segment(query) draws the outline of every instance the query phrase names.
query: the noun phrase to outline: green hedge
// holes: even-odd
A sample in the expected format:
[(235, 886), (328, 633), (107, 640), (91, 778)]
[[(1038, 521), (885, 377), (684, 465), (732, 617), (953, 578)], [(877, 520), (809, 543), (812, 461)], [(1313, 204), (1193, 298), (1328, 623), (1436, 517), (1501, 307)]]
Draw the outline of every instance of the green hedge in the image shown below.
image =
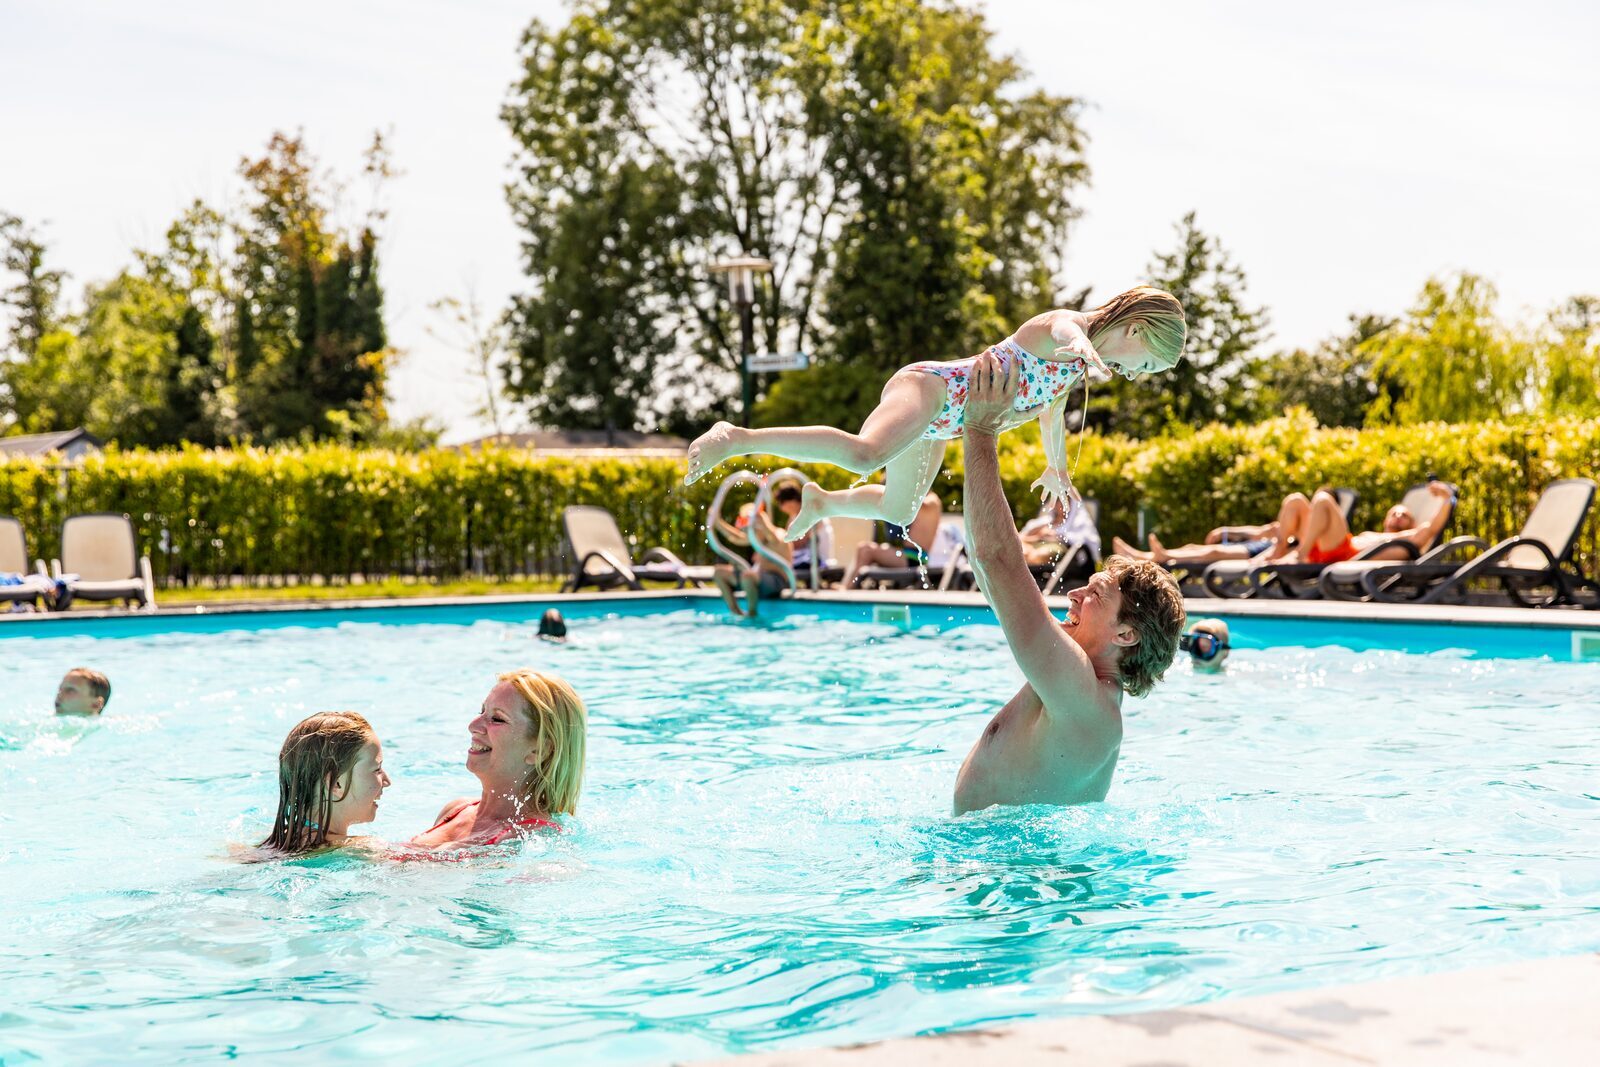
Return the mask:
[[(560, 530), (560, 508), (587, 502), (611, 507), (624, 531), (640, 546), (665, 545), (694, 562), (708, 559), (701, 525), (719, 476), (684, 489), (677, 459), (539, 459), (514, 451), (397, 453), (331, 448), (112, 452), (71, 467), (14, 457), (0, 465), (0, 512), (22, 519), (35, 556), (57, 555), (60, 521), (70, 514), (99, 510), (129, 513), (162, 581), (240, 577), (268, 580), (350, 576), (562, 573), (566, 568)], [(1600, 470), (1600, 420), (1435, 425), (1359, 431), (1317, 429), (1307, 417), (1291, 416), (1251, 427), (1214, 427), (1150, 441), (1090, 436), (1084, 442), (1075, 480), (1084, 494), (1100, 500), (1102, 533), (1133, 536), (1141, 503), (1152, 510), (1159, 534), (1172, 543), (1200, 539), (1214, 524), (1268, 521), (1285, 493), (1325, 483), (1352, 486), (1362, 494), (1354, 525), (1370, 530), (1409, 486), (1431, 471), (1462, 486), (1454, 531), (1496, 540), (1516, 533), (1541, 488), (1551, 480)], [(1043, 465), (1037, 437), (1030, 426), (1005, 437), (1000, 460), (1007, 493), (1019, 520), (1034, 513), (1036, 497), (1027, 488)], [(960, 507), (962, 463), (956, 447), (936, 487), (950, 507)], [(1580, 558), (1589, 570), (1600, 554), (1592, 524), (1581, 541)], [(850, 483), (850, 476), (829, 467), (812, 471), (830, 488)]]

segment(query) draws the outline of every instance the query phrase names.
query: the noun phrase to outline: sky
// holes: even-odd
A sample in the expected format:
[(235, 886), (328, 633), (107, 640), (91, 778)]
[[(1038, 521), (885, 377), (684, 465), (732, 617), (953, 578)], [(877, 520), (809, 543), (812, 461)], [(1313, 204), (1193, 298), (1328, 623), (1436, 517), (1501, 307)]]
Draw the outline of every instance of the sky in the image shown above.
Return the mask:
[[(1040, 87), (1083, 99), (1092, 185), (1076, 194), (1083, 214), (1068, 242), (1066, 284), (1105, 297), (1140, 280), (1153, 252), (1173, 246), (1175, 221), (1191, 210), (1246, 273), (1250, 300), (1269, 309), (1273, 347), (1306, 346), (1341, 330), (1352, 312), (1401, 313), (1431, 275), (1470, 269), (1498, 285), (1507, 317), (1533, 317), (1569, 295), (1600, 292), (1600, 6), (1581, 0), (1343, 3), (991, 0), (983, 5), (1000, 49), (1016, 55)], [(565, 3), (488, 0), (281, 0), (271, 5), (105, 0), (0, 0), (0, 209), (42, 226), (56, 266), (70, 272), (69, 290), (117, 273), (195, 197), (226, 201), (240, 157), (259, 153), (274, 130), (301, 130), (322, 162), (353, 179), (374, 130), (386, 131), (401, 175), (387, 192), (382, 254), (391, 342), (406, 352), (392, 379), (392, 415), (435, 418), (454, 442), (478, 435), (480, 395), (464, 355), (429, 332), (443, 326), (428, 304), (468, 292), (495, 309), (524, 286), (517, 235), (502, 193), (514, 147), (497, 115), (517, 70), (517, 43), (530, 18), (564, 19)]]

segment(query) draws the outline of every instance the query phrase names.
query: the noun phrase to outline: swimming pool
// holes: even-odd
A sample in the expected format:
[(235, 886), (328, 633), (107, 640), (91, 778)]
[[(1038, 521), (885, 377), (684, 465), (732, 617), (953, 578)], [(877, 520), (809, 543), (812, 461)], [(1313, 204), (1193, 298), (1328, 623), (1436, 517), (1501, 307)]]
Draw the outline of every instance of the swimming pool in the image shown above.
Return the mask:
[[(561, 1062), (662, 1062), (755, 1049), (824, 1045), (1075, 1012), (1115, 1012), (1600, 948), (1600, 664), (1552, 660), (1566, 634), (1502, 631), (1469, 655), (1459, 634), (1236, 619), (1237, 654), (1223, 678), (1195, 675), (1182, 663), (1149, 699), (1128, 702), (1124, 756), (1109, 802), (1071, 810), (1023, 809), (948, 817), (954, 772), (987, 718), (1018, 681), (997, 629), (978, 610), (918, 610), (911, 632), (861, 621), (871, 609), (800, 603), (755, 626), (734, 625), (691, 601), (574, 604), (571, 644), (557, 648), (532, 639), (542, 604), (125, 621), (108, 637), (31, 625), (0, 637), (0, 1058), (178, 1063), (307, 1051), (439, 1062), (541, 1052)], [(497, 671), (526, 664), (569, 677), (592, 707), (589, 777), (578, 817), (564, 834), (457, 865), (379, 866), (338, 858), (243, 867), (227, 860), (227, 844), (260, 838), (273, 809), (275, 753), (289, 725), (315, 709), (353, 707), (374, 721), (395, 781), (370, 832), (400, 839), (427, 827), (444, 800), (475, 792), (463, 765), (467, 722)], [(102, 722), (61, 722), (48, 715), (56, 679), (79, 662), (104, 668), (116, 690)]]

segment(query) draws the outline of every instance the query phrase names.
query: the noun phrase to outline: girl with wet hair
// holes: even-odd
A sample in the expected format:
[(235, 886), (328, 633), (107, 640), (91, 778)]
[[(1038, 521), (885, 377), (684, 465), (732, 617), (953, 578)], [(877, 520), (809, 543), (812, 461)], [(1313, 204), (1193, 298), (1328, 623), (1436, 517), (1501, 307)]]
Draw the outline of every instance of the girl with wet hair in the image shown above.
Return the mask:
[(367, 720), (355, 712), (337, 711), (314, 714), (296, 725), (285, 740), (279, 758), (279, 805), (272, 831), (261, 847), (290, 855), (346, 844), (350, 826), (375, 820), (380, 796), (391, 781), (383, 769), (381, 743)]

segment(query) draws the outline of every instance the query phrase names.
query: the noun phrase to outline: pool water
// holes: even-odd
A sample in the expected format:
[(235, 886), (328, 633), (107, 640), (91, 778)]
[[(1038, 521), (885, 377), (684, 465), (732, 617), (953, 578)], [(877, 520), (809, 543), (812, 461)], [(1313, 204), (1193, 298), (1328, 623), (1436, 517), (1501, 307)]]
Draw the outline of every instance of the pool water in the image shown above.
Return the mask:
[[(15, 637), (0, 645), (0, 1062), (184, 1063), (305, 1053), (453, 1063), (534, 1052), (550, 1062), (641, 1063), (850, 1042), (1045, 1016), (1158, 1009), (1215, 998), (1600, 949), (1600, 664), (1319, 647), (1244, 649), (1218, 678), (1179, 665), (1149, 699), (1127, 701), (1124, 755), (1109, 802), (1072, 809), (1011, 809), (951, 818), (951, 786), (965, 752), (1019, 679), (992, 624), (896, 631), (800, 609), (772, 622), (744, 626), (699, 610), (576, 620), (564, 648), (535, 641), (537, 620), (306, 628), (121, 637)], [(370, 833), (401, 840), (428, 827), (445, 800), (476, 793), (464, 766), (468, 722), (498, 671), (526, 664), (565, 674), (591, 706), (590, 773), (578, 815), (563, 832), (452, 864), (381, 865), (337, 856), (247, 866), (229, 860), (229, 844), (260, 840), (274, 811), (276, 752), (289, 726), (316, 709), (355, 708), (377, 726), (393, 782)], [(106, 670), (116, 689), (103, 720), (65, 722), (49, 714), (58, 676), (80, 662)]]

